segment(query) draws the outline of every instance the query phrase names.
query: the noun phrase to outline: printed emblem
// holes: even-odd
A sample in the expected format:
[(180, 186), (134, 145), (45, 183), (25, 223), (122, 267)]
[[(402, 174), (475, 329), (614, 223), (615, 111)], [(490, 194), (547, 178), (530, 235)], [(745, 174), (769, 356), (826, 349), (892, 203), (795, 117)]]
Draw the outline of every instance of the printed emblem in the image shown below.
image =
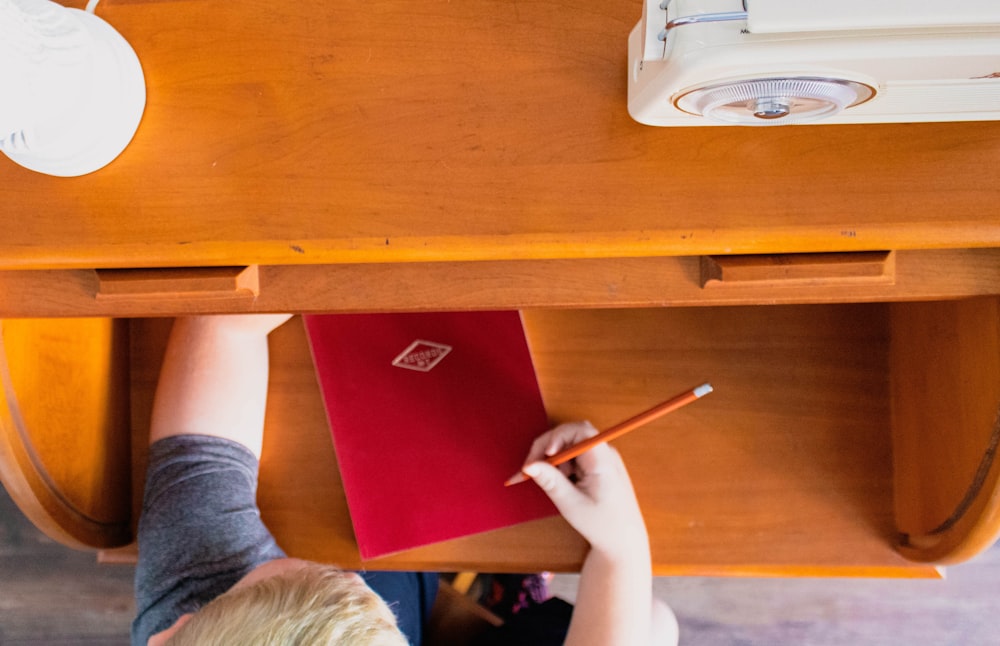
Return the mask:
[(429, 372), (452, 350), (451, 346), (418, 339), (411, 344), (391, 362), (394, 366), (422, 372)]

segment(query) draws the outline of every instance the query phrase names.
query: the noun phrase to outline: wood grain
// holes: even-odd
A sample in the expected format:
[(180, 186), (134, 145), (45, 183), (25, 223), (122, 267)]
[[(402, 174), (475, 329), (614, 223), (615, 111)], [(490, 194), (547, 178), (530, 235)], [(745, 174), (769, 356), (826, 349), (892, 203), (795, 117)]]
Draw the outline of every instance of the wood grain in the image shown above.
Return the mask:
[(96, 300), (116, 300), (123, 301), (157, 299), (163, 301), (179, 301), (205, 299), (227, 300), (232, 299), (253, 299), (259, 294), (259, 274), (257, 265), (246, 267), (165, 268), (145, 269), (108, 269), (96, 271), (97, 285)]
[[(694, 381), (710, 378), (716, 389), (713, 397), (616, 443), (630, 465), (651, 530), (657, 572), (664, 574), (933, 576), (937, 570), (910, 565), (893, 548), (898, 526), (917, 537), (953, 507), (983, 451), (982, 409), (995, 400), (989, 388), (969, 394), (976, 415), (961, 418), (973, 425), (930, 441), (906, 424), (901, 407), (911, 419), (937, 418), (954, 407), (934, 391), (900, 391), (899, 383), (931, 383), (971, 364), (985, 377), (992, 374), (996, 336), (996, 298), (957, 302), (901, 304), (895, 317), (884, 304), (610, 310), (534, 310), (525, 316), (545, 401), (553, 422), (582, 417), (605, 426)], [(360, 565), (325, 417), (303, 331), (297, 321), (280, 328), (272, 340), (272, 378), (259, 498), (264, 517), (291, 554), (353, 566)], [(552, 519), (419, 549), (368, 565), (391, 568), (508, 570), (575, 570), (586, 547), (561, 519)], [(134, 492), (140, 491), (148, 417), (169, 319), (133, 321), (131, 382)], [(963, 523), (975, 525), (975, 539), (934, 552), (932, 561), (965, 559), (989, 545), (997, 534), (992, 512), (995, 473)], [(941, 343), (957, 343), (959, 362), (934, 358), (929, 365), (899, 359), (899, 352), (927, 334), (928, 323), (950, 331)], [(53, 459), (68, 461), (58, 442), (65, 421), (39, 440)], [(944, 475), (917, 478), (920, 488), (914, 488), (908, 465)], [(60, 329), (76, 321), (57, 321), (43, 329)], [(934, 447), (914, 458), (913, 446)], [(892, 440), (896, 442), (894, 495)]]
[(0, 379), (3, 389), (0, 405), (0, 479), (22, 511), (51, 538), (74, 547), (115, 547), (131, 541), (131, 462), (128, 423), (128, 367), (127, 324), (109, 319), (0, 320)]
[(1000, 464), (995, 459), (1000, 438), (1000, 301), (994, 297), (949, 302), (894, 304), (892, 345), (894, 414), (895, 484), (898, 523), (903, 535), (903, 550), (910, 558), (947, 563), (964, 560), (993, 544), (1000, 532), (1000, 509), (998, 491), (1000, 484)]
[(895, 265), (893, 252), (871, 252), (796, 254), (774, 254), (734, 256), (703, 256), (701, 260), (701, 287), (714, 287), (721, 283), (752, 283), (759, 286), (782, 287), (792, 284), (805, 283), (815, 287), (840, 284), (856, 285), (867, 282), (893, 283), (895, 279), (894, 270)]
[(226, 296), (178, 298), (167, 294), (162, 297), (110, 301), (94, 298), (100, 287), (94, 270), (38, 270), (0, 271), (0, 316), (169, 316), (185, 313), (266, 312), (352, 312), (539, 308), (544, 307), (614, 307), (892, 301), (947, 299), (1000, 292), (1000, 248), (896, 251), (895, 283), (791, 284), (718, 283), (702, 289), (698, 257), (637, 258), (468, 262), (401, 263), (313, 266), (263, 266), (259, 268), (259, 294), (253, 299)]
[(0, 487), (0, 580), (3, 586), (0, 596), (0, 642), (6, 646), (129, 646), (129, 624), (135, 614), (134, 591), (134, 568), (98, 566), (92, 553), (73, 550), (53, 541), (22, 515), (6, 492)]
[(615, 311), (531, 312), (527, 318), (538, 369), (549, 413), (557, 420), (586, 417), (600, 427), (651, 400), (705, 379), (716, 388), (711, 396), (617, 442), (632, 474), (651, 531), (654, 559), (661, 571), (691, 572), (697, 564), (703, 573), (742, 572), (818, 573), (848, 566), (890, 569), (906, 565), (886, 540), (892, 535), (891, 463), (888, 428), (887, 322), (883, 305), (860, 305)]
[[(937, 576), (936, 569), (912, 564), (895, 551), (888, 393), (888, 323), (886, 306), (877, 305), (566, 311), (526, 311), (527, 327), (545, 401), (553, 421), (586, 417), (598, 425), (607, 425), (699, 380), (710, 378), (717, 391), (713, 395), (617, 442), (633, 475), (651, 531), (658, 574)], [(290, 555), (353, 566), (360, 565), (330, 437), (303, 330), (296, 319), (272, 335), (272, 372), (259, 494), (262, 516)], [(368, 568), (495, 571), (576, 570), (585, 552), (585, 544), (562, 520), (555, 518), (434, 545), (365, 564)], [(133, 374), (148, 376), (132, 381), (136, 424), (142, 423), (162, 340), (136, 323)], [(166, 321), (149, 321), (159, 329)]]
[(50, 178), (6, 163), (1, 184), (7, 218), (0, 219), (0, 268), (71, 268), (588, 258), (1000, 246), (999, 190), (992, 171), (1000, 165), (1000, 122), (761, 128), (655, 128), (637, 124), (626, 114), (627, 35), (640, 17), (639, 4), (611, 0), (508, 3), (502, 0), (404, 2), (349, 0), (321, 4), (166, 0), (102, 3), (98, 12), (128, 39), (142, 63), (149, 98), (133, 143), (110, 166), (82, 179)]

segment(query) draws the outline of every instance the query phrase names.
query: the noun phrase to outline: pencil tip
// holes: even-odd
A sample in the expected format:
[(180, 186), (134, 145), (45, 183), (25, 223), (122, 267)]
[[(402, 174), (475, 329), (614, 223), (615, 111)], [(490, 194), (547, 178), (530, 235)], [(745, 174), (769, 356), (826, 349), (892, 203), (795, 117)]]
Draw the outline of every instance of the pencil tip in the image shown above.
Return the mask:
[(508, 487), (525, 481), (528, 479), (523, 473), (519, 472), (514, 475), (510, 477), (506, 482), (505, 480), (504, 486)]

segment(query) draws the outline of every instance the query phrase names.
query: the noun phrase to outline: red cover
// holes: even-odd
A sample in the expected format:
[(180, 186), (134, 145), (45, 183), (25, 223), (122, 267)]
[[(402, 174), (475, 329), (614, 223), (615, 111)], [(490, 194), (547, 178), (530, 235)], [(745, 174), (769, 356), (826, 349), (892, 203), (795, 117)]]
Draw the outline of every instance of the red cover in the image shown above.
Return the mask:
[(557, 513), (547, 497), (531, 483), (508, 488), (502, 483), (520, 468), (533, 439), (548, 428), (548, 423), (518, 311), (494, 312), (316, 315), (304, 317), (359, 549), (364, 560), (419, 546), (519, 523)]

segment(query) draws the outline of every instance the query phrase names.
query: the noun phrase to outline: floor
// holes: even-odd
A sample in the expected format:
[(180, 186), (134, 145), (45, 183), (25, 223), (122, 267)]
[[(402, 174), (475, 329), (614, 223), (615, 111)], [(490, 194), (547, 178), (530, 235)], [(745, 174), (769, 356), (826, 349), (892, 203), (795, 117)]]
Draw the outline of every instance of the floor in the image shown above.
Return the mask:
[[(665, 578), (655, 580), (654, 593), (672, 607), (680, 622), (680, 645), (701, 646), (998, 646), (1000, 642), (996, 619), (1000, 611), (1000, 543), (971, 563), (947, 568), (946, 580), (809, 579)], [(557, 577), (557, 593), (567, 598), (571, 597), (576, 577)]]
[[(656, 593), (673, 607), (681, 624), (681, 644), (696, 646), (770, 646), (775, 645), (842, 646), (926, 645), (989, 646), (1000, 645), (996, 620), (1000, 610), (1000, 546), (970, 564), (950, 568), (945, 581), (830, 580), (673, 578), (656, 580)], [(0, 488), (0, 646), (114, 646), (128, 644), (128, 627), (133, 613), (131, 567), (97, 565), (92, 554), (68, 550), (43, 537), (22, 515)], [(569, 598), (574, 594), (576, 577), (560, 576), (554, 585), (557, 592)]]
[(0, 646), (42, 645), (65, 646), (113, 646), (128, 644), (128, 629), (134, 607), (132, 595), (132, 567), (98, 566), (94, 554), (71, 550), (49, 540), (25, 519), (4, 490), (0, 487)]

